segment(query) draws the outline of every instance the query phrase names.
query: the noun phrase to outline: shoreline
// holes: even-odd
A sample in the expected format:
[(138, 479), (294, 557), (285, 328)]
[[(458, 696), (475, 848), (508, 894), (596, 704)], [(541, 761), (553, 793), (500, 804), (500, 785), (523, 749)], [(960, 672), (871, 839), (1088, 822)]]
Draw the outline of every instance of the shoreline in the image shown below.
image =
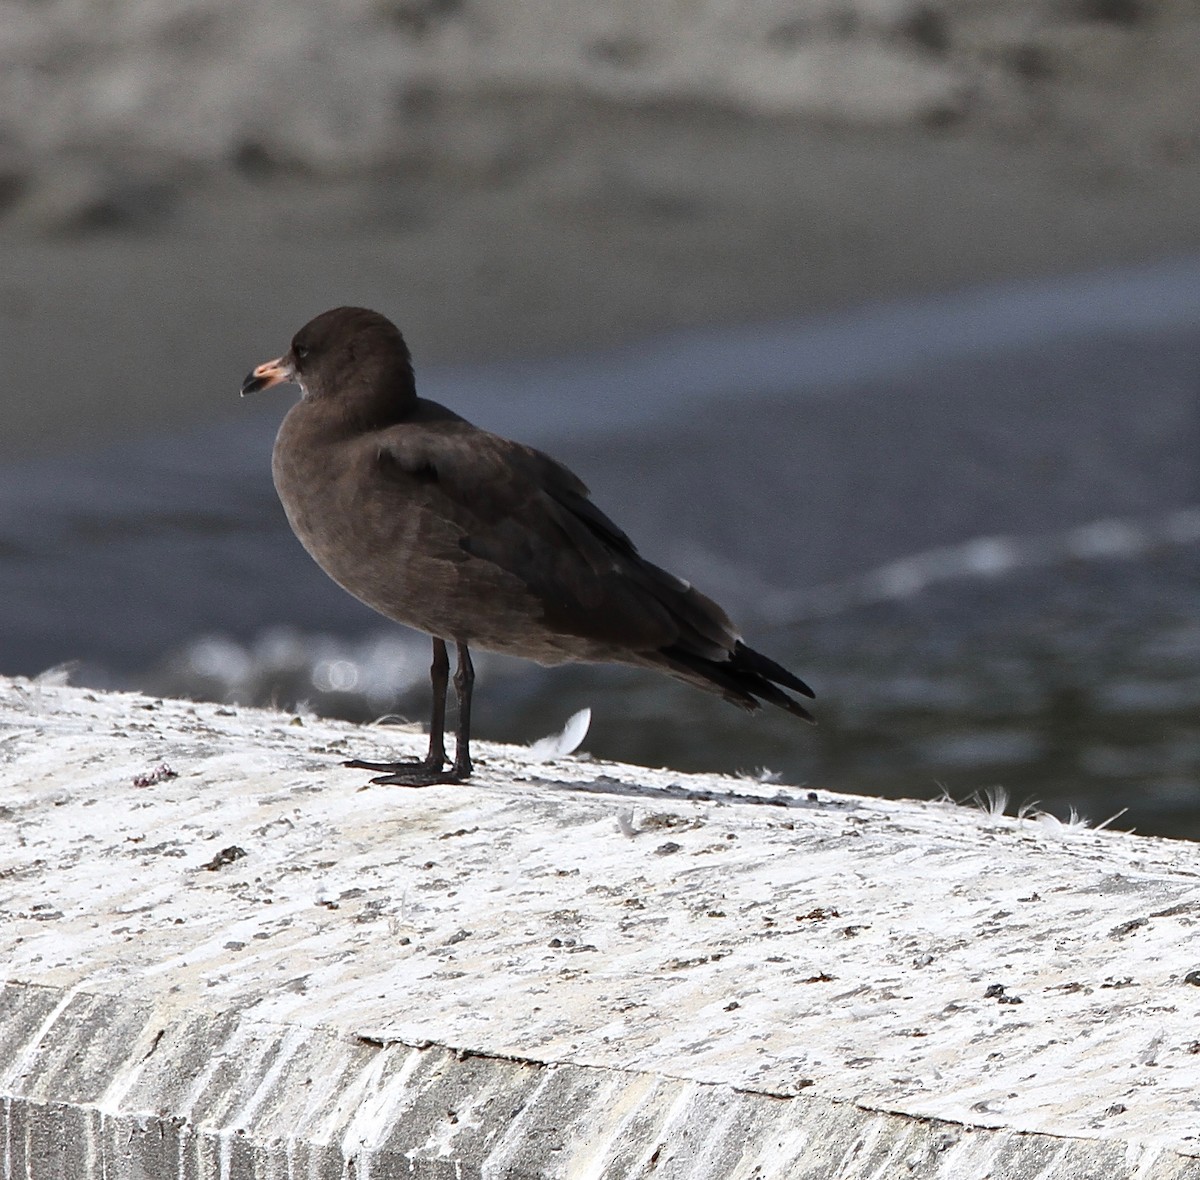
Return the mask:
[(0, 103), (7, 115), (0, 151), (0, 335), (13, 396), (0, 457), (53, 452), (232, 415), (227, 393), (245, 371), (316, 312), (344, 301), (378, 306), (408, 334), (418, 366), (576, 353), (681, 329), (761, 322), (1013, 280), (1140, 264), (1200, 253), (1200, 141), (1192, 114), (1200, 105), (1200, 14), (1183, 0), (1066, 3), (1016, 0), (983, 12), (974, 0), (881, 4), (874, 0), (749, 9), (730, 0), (664, 14), (631, 0), (584, 5), (553, 0), (495, 0), (486, 19), (469, 4), (386, 3), (332, 13), (312, 3), (253, 0), (236, 8), (199, 0), (183, 14), (163, 0), (133, 10), (82, 16), (60, 6), (20, 13), (0, 31)]
[[(781, 320), (983, 285), (1157, 261), (1200, 252), (1200, 169), (1164, 184), (1155, 173), (1077, 196), (1082, 171), (1066, 169), (1047, 145), (1012, 145), (982, 135), (838, 132), (792, 121), (709, 120), (701, 115), (616, 113), (601, 146), (595, 138), (543, 174), (485, 187), (377, 178), (369, 182), (223, 182), (201, 187), (162, 226), (59, 239), (2, 236), (8, 271), (0, 296), (0, 336), (7, 337), (11, 386), (26, 394), (11, 401), (0, 459), (75, 450), (109, 439), (199, 425), (238, 413), (236, 383), (251, 364), (284, 345), (300, 322), (343, 301), (379, 307), (401, 323), (421, 369), (597, 350), (678, 330)], [(660, 183), (637, 171), (675, 127), (676, 158), (662, 161)], [(408, 203), (410, 221), (399, 225), (387, 202)], [(724, 159), (737, 178), (713, 174), (709, 158)], [(789, 159), (811, 160), (811, 168), (784, 166)]]

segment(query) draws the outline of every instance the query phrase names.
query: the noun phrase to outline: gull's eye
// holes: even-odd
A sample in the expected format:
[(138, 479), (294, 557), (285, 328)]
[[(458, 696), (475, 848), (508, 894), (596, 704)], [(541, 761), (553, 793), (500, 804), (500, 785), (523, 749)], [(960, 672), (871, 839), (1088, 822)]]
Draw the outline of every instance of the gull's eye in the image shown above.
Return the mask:
[(298, 344), (293, 346), (293, 353), (294, 359), (298, 362), (302, 362), (308, 357), (309, 353), (308, 347), (302, 344)]

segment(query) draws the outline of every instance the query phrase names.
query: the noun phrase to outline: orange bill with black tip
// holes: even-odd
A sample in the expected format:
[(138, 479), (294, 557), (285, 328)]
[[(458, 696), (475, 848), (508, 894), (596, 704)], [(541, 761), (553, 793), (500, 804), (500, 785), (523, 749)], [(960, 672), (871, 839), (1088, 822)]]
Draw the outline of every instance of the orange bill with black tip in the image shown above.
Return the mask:
[(259, 365), (248, 374), (242, 384), (241, 391), (242, 396), (269, 388), (278, 384), (295, 381), (295, 370), (290, 356), (286, 355)]

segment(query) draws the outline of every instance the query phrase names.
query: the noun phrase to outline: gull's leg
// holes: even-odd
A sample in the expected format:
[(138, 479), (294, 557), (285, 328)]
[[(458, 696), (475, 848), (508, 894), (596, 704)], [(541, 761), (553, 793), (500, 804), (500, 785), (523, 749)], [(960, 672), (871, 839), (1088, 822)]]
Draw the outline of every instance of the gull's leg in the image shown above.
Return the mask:
[(474, 680), (473, 666), (466, 643), (457, 643), (458, 660), (454, 680), (459, 713), (454, 764), (448, 769), (443, 769), (445, 762), (444, 738), (445, 704), (448, 676), (448, 654), (443, 640), (434, 639), (434, 664), (430, 674), (434, 685), (434, 709), (431, 728), (429, 757), (423, 762), (384, 764), (359, 761), (347, 762), (346, 766), (383, 771), (381, 775), (370, 781), (377, 784), (417, 787), (439, 784), (461, 783), (469, 777), (473, 769), (469, 751), (471, 702)]
[(469, 777), (473, 769), (469, 748), (471, 716), (471, 705), (475, 675), (467, 644), (457, 643), (458, 660), (454, 679), (458, 708), (458, 723), (456, 735), (456, 750), (454, 762), (450, 772), (455, 778), (446, 781), (462, 781)]
[(374, 771), (389, 775), (401, 775), (409, 773), (425, 774), (440, 772), (446, 761), (444, 741), (446, 698), (449, 679), (449, 662), (446, 644), (441, 638), (432, 639), (433, 657), (430, 672), (432, 692), (432, 708), (429, 735), (428, 753), (424, 759), (386, 763), (355, 759), (343, 763), (347, 767)]

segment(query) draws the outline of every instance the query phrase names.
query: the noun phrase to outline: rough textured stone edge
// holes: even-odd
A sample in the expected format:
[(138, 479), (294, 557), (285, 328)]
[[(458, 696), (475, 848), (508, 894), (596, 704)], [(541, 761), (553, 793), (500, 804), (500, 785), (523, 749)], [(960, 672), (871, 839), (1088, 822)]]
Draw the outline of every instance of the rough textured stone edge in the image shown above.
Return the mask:
[(0, 1175), (10, 1178), (117, 1180), (294, 1177), (515, 1177), (812, 1178), (847, 1180), (911, 1175), (941, 1180), (988, 1176), (990, 1180), (1179, 1179), (1200, 1177), (1200, 1160), (1149, 1144), (1073, 1139), (910, 1117), (816, 1097), (783, 1097), (661, 1075), (474, 1053), (469, 1047), (405, 1043), (261, 1021), (251, 1011), (174, 1010), (138, 998), (10, 981), (0, 991)]

